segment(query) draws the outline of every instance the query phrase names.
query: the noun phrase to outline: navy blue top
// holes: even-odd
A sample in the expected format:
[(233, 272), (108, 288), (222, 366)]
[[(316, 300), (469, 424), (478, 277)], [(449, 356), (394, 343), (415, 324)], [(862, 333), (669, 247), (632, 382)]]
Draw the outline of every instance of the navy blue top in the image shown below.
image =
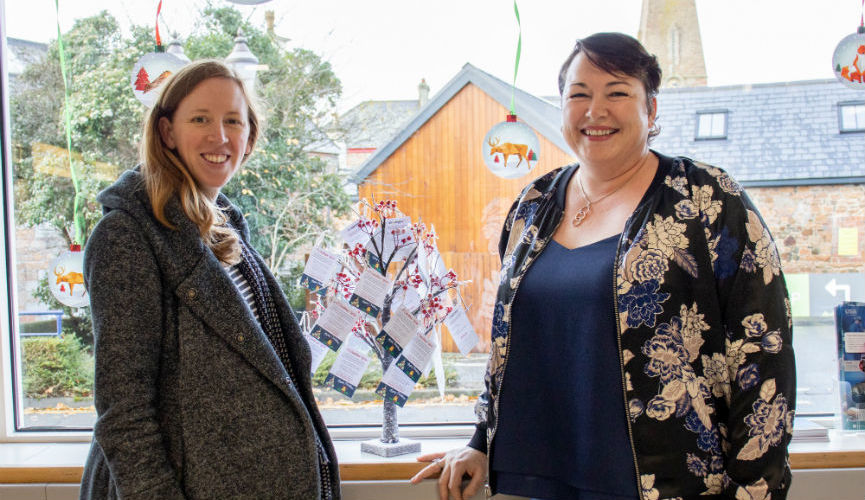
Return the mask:
[(491, 458), (491, 469), (498, 492), (546, 499), (617, 500), (638, 498), (634, 459), (627, 429), (622, 377), (614, 317), (613, 266), (619, 235), (575, 249), (568, 249), (552, 240), (523, 277), (512, 307), (512, 327), (508, 363), (500, 397), (498, 427)]

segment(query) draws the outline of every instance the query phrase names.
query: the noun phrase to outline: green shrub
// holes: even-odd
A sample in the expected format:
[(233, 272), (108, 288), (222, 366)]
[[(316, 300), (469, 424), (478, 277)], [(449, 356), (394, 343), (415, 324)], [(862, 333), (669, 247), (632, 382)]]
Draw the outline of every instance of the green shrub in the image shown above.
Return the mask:
[(330, 350), (323, 359), (313, 376), (312, 381), (312, 386), (321, 388), (325, 387), (325, 380), (336, 358), (336, 353)]
[(87, 397), (92, 396), (94, 372), (93, 358), (74, 335), (67, 335), (62, 338), (48, 337), (22, 339), (23, 363), (24, 378), (23, 383), (25, 396), (31, 398), (60, 397)]
[(19, 326), (21, 333), (42, 333), (55, 332), (57, 329), (57, 323), (55, 319), (50, 319), (48, 320), (42, 320), (27, 322), (21, 322)]
[[(445, 361), (444, 366), (443, 364), (445, 375), (445, 387), (454, 387), (458, 381), (458, 375), (456, 369), (454, 368)], [(437, 387), (435, 370), (433, 367), (427, 377), (422, 377), (418, 382), (423, 388), (433, 388)]]
[(307, 302), (307, 289), (299, 285), (300, 278), (303, 272), (305, 263), (302, 261), (290, 261), (282, 268), (278, 274), (278, 278), (283, 291), (292, 309), (296, 311), (302, 311), (306, 308)]
[[(61, 310), (64, 312), (62, 324), (62, 334), (65, 336), (73, 335), (79, 339), (84, 347), (92, 354), (93, 343), (94, 343), (91, 318), (89, 308), (85, 307), (79, 308), (73, 308), (63, 305), (54, 297), (49, 288), (47, 275), (41, 279), (33, 296), (53, 310)], [(55, 331), (53, 325), (49, 331)]]

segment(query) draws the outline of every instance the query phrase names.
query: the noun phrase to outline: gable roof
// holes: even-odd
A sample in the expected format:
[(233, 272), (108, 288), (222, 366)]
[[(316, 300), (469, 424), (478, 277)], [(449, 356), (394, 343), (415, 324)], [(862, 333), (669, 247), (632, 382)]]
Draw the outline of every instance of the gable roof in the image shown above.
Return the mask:
[[(837, 184), (865, 182), (865, 133), (839, 133), (839, 103), (865, 102), (865, 95), (860, 91), (849, 89), (833, 79), (823, 80), (714, 87), (666, 88), (658, 95), (658, 121), (662, 131), (652, 143), (652, 148), (665, 153), (687, 156), (723, 168), (746, 186)], [(697, 113), (703, 111), (727, 111), (727, 139), (696, 140)]]
[[(359, 184), (377, 168), (459, 92), (467, 84), (472, 83), (507, 109), (510, 105), (512, 89), (511, 85), (471, 65), (467, 62), (460, 71), (385, 145), (379, 149), (358, 168), (349, 180)], [(537, 132), (564, 151), (570, 151), (560, 132), (561, 116), (560, 108), (542, 99), (516, 88), (514, 92), (515, 104), (515, 111), (518, 117)]]
[(362, 102), (339, 117), (338, 126), (344, 130), (344, 141), (348, 149), (357, 148), (377, 148), (385, 144), (396, 135), (419, 110), (418, 100), (381, 100)]
[[(766, 186), (865, 183), (865, 133), (839, 133), (840, 104), (865, 102), (862, 92), (849, 89), (833, 79), (712, 87), (664, 88), (658, 97), (658, 120), (662, 130), (651, 146), (663, 153), (688, 156), (725, 169), (745, 186)], [(457, 75), (388, 142), (362, 164), (350, 178), (351, 182), (360, 183), (377, 168), (467, 84), (471, 82), (507, 109), (510, 103), (511, 85), (467, 63)], [(560, 132), (561, 109), (552, 102), (515, 89), (515, 104), (517, 115), (530, 126), (564, 151), (570, 151)], [(698, 111), (727, 111), (727, 137), (719, 140), (695, 140)]]
[(47, 55), (48, 45), (43, 43), (9, 37), (7, 38), (8, 60), (8, 73), (11, 75), (18, 75), (22, 73), (28, 64), (32, 64)]
[(22, 84), (20, 80), (20, 76), (28, 66), (45, 58), (48, 50), (48, 44), (8, 37), (6, 40), (6, 59), (4, 62), (8, 69), (9, 89), (12, 94), (19, 92)]

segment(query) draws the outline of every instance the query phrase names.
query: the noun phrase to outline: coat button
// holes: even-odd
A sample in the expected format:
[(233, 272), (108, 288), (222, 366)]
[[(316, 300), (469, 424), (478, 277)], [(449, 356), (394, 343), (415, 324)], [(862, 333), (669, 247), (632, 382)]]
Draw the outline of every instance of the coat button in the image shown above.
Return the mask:
[(190, 288), (187, 292), (187, 298), (191, 300), (195, 300), (197, 297), (197, 290), (194, 288)]
[(236, 337), (237, 341), (239, 342), (243, 342), (244, 340), (244, 336), (242, 334), (238, 334)]

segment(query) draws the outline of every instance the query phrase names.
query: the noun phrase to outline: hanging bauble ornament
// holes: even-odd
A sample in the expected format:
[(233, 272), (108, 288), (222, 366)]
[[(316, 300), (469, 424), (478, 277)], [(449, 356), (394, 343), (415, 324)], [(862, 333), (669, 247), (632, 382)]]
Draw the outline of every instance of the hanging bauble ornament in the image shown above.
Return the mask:
[(848, 35), (840, 41), (835, 50), (832, 63), (835, 74), (841, 83), (850, 88), (860, 90), (865, 90), (865, 26), (860, 26), (856, 33)]
[[(160, 51), (144, 54), (136, 63), (131, 74), (131, 83), (136, 98), (149, 108), (153, 106), (161, 91), (162, 86), (170, 75), (176, 72), (184, 66), (184, 62), (174, 55)], [(162, 46), (157, 46), (159, 50)]]
[(516, 115), (508, 114), (505, 121), (493, 126), (486, 135), (482, 148), (483, 159), (487, 166), (495, 175), (505, 178), (517, 178), (527, 174), (537, 165), (540, 146), (539, 141), (533, 130), (524, 123), (517, 121)]
[(71, 245), (69, 250), (64, 251), (52, 262), (48, 281), (50, 290), (54, 297), (63, 304), (70, 307), (86, 307), (89, 303), (89, 296), (84, 284), (83, 273), (83, 254), (80, 245)]

